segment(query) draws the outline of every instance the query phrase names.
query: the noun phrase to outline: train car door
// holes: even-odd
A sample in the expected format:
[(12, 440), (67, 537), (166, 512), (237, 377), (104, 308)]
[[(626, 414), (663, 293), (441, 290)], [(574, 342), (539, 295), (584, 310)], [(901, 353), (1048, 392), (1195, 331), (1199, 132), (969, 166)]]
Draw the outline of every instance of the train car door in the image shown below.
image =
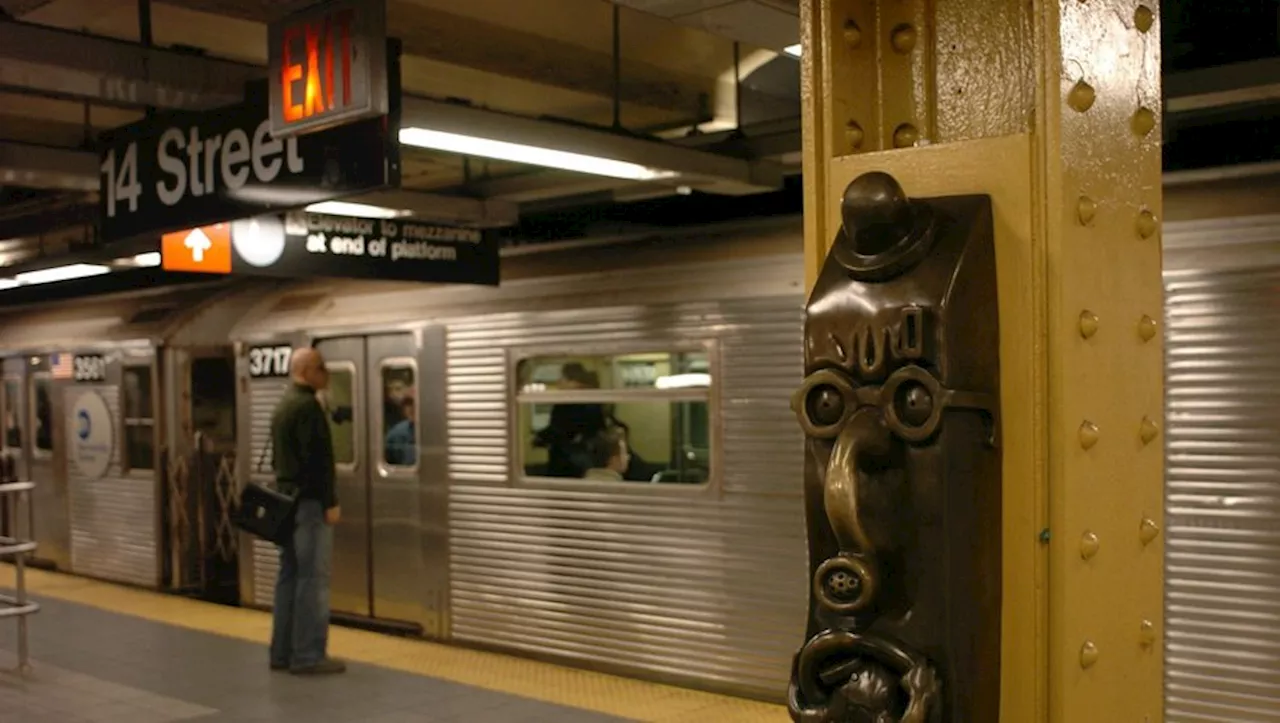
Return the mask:
[(331, 600), (334, 613), (377, 619), (381, 624), (419, 629), (423, 602), (419, 591), (422, 569), (421, 524), (419, 510), (417, 410), (415, 392), (418, 373), (415, 336), (409, 333), (324, 339), (316, 343), (330, 370), (329, 388), (323, 397), (330, 414), (338, 472), (338, 494), (343, 517), (336, 529)]
[[(25, 369), (24, 382), (26, 401), (25, 425), (28, 472), (36, 486), (31, 496), (34, 517), (32, 535), (38, 545), (33, 558), (34, 564), (68, 570), (71, 566), (71, 538), (67, 475), (62, 424), (57, 423), (61, 416), (54, 411), (62, 409), (62, 389), (54, 383), (54, 365), (51, 355), (31, 356)], [(64, 354), (59, 356), (58, 372), (63, 372), (70, 357)]]

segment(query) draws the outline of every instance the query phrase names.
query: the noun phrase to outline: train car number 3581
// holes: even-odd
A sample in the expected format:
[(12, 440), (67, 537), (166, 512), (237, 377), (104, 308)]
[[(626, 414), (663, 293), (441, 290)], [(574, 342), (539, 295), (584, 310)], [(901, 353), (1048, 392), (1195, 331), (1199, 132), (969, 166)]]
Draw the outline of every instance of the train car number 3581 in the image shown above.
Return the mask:
[(73, 364), (73, 381), (90, 383), (106, 381), (106, 361), (104, 356), (95, 354), (93, 355), (74, 355), (72, 360)]
[(250, 347), (248, 355), (249, 361), (249, 377), (254, 378), (288, 377), (292, 348), (287, 345)]

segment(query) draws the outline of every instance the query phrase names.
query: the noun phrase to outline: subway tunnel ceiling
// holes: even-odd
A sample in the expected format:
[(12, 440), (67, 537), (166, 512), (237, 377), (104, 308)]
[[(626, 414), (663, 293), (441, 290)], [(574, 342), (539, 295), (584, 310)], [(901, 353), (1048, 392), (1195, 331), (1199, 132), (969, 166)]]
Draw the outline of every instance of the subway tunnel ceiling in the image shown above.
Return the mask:
[[(668, 142), (738, 157), (769, 159), (794, 177), (799, 171), (800, 65), (792, 56), (728, 37), (750, 36), (759, 29), (743, 26), (720, 34), (604, 0), (544, 0), (514, 3), (507, 0), (387, 0), (389, 34), (404, 41), (402, 89), (407, 94)], [(794, 179), (758, 197), (719, 196), (652, 184), (593, 183), (578, 174), (405, 148), (402, 184), (406, 189), (472, 198), (505, 199), (520, 205), (520, 223), (501, 232), (510, 243), (526, 243), (801, 210), (799, 183)], [(1211, 4), (1182, 1), (1161, 3), (1165, 77), (1254, 60), (1261, 68), (1257, 84), (1280, 81), (1280, 1)], [(313, 0), (174, 0), (150, 4), (152, 41), (156, 46), (261, 66), (266, 64), (266, 21), (312, 4)], [(1266, 98), (1252, 104), (1185, 113), (1166, 119), (1166, 167), (1171, 170), (1280, 159), (1280, 132), (1275, 131), (1280, 104)], [(82, 223), (95, 198), (91, 191), (59, 193), (0, 185), (0, 266), (40, 253), (55, 255), (92, 241)], [(52, 97), (0, 92), (0, 140), (92, 151), (99, 133), (143, 118), (143, 108), (117, 107)], [(135, 42), (140, 40), (138, 3), (134, 0), (0, 0), (0, 11), (21, 21)], [(798, 12), (798, 2), (769, 0), (771, 11)], [(613, 56), (615, 7), (619, 27), (617, 82)], [(735, 92), (735, 54), (742, 81)]]

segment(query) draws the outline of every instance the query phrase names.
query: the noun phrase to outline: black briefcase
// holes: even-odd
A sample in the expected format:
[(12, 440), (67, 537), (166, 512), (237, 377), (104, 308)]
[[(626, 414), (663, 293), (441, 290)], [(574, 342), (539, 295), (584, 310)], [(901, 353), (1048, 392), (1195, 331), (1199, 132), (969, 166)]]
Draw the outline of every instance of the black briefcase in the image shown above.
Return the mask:
[(232, 515), (232, 522), (237, 528), (262, 539), (282, 546), (291, 540), (294, 529), (294, 518), (297, 502), (295, 498), (250, 481), (241, 491), (240, 503)]

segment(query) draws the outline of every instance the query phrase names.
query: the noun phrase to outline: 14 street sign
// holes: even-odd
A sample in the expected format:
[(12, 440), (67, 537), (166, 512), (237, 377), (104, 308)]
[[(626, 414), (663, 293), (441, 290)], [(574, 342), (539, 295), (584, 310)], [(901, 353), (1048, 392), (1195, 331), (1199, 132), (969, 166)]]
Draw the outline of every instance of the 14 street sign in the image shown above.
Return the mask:
[(112, 132), (106, 137), (101, 157), (99, 211), (101, 240), (107, 242), (258, 214), (268, 210), (292, 208), (399, 184), (398, 138), (385, 116), (282, 140), (270, 136), (267, 104), (255, 100), (241, 105), (203, 113), (181, 113), (145, 120)]

